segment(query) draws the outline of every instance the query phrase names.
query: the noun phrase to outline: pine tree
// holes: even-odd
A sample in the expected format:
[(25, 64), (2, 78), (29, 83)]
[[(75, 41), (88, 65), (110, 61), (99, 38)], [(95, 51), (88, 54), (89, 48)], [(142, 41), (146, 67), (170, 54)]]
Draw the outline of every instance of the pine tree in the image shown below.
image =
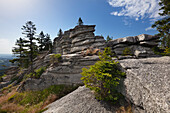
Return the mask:
[(14, 47), (12, 50), (13, 54), (18, 55), (15, 57), (19, 57), (12, 60), (9, 61), (13, 63), (17, 62), (19, 66), (24, 67), (24, 63), (26, 55), (25, 56), (26, 49), (24, 49), (24, 39), (20, 38), (16, 41), (15, 45), (18, 47)]
[(60, 29), (58, 33), (58, 37), (61, 37), (63, 35), (63, 31)]
[(108, 35), (106, 39), (106, 43), (107, 42), (113, 39), (113, 38)]
[(170, 32), (169, 34), (170, 26), (170, 1), (168, 0), (161, 0), (159, 4), (161, 7), (159, 10), (163, 10), (163, 12), (158, 14), (161, 16), (164, 16), (164, 18), (155, 22), (152, 26), (154, 28), (156, 27), (159, 32), (157, 35), (160, 37), (161, 41), (161, 45), (163, 48), (168, 47), (169, 49), (170, 45)]
[(41, 31), (38, 38), (38, 43), (40, 44), (39, 47), (39, 51), (43, 51), (43, 50), (45, 47), (45, 42), (44, 44), (45, 39), (45, 35), (44, 35), (43, 31)]
[(27, 53), (26, 53), (29, 59), (31, 67), (31, 72), (35, 71), (33, 69), (33, 59), (36, 57), (38, 48), (36, 44), (37, 39), (34, 37), (36, 32), (36, 28), (34, 23), (32, 21), (28, 21), (21, 29), (24, 31), (21, 33), (25, 35), (25, 45), (24, 46), (28, 48)]
[(48, 50), (51, 51), (52, 49), (52, 42), (50, 38), (50, 36), (51, 35), (47, 34), (45, 35), (44, 44), (45, 45), (44, 50)]
[(78, 21), (78, 25), (83, 25), (83, 20), (82, 22), (81, 16)]

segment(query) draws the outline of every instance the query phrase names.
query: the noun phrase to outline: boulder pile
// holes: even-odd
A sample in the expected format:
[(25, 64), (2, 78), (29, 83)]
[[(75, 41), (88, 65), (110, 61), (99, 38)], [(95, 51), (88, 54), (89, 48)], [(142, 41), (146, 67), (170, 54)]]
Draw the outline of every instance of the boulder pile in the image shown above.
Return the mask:
[(141, 35), (130, 37), (126, 37), (112, 40), (107, 43), (107, 46), (112, 48), (112, 49), (116, 54), (117, 55), (124, 55), (126, 54), (126, 50), (128, 50), (130, 56), (131, 55), (138, 57), (147, 57), (154, 56), (154, 52), (152, 50), (153, 47), (157, 46), (159, 41), (158, 38), (158, 37), (150, 35), (145, 34), (141, 34)]

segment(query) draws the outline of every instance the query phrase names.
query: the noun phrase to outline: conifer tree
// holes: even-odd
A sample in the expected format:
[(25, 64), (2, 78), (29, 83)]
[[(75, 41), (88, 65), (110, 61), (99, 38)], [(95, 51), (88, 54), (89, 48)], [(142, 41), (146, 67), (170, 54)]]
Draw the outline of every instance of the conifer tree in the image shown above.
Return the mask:
[(45, 42), (44, 44), (45, 39), (45, 35), (44, 35), (43, 31), (41, 31), (38, 37), (38, 43), (40, 44), (39, 47), (39, 51), (43, 51), (43, 50), (45, 46)]
[(24, 62), (26, 55), (25, 56), (26, 49), (24, 49), (24, 39), (20, 38), (16, 41), (15, 45), (18, 47), (14, 47), (12, 50), (13, 54), (18, 55), (15, 57), (19, 57), (12, 60), (9, 61), (13, 63), (17, 62), (19, 66), (23, 67), (24, 66)]
[(152, 26), (153, 28), (157, 27), (156, 28), (159, 32), (157, 35), (160, 37), (161, 41), (161, 45), (163, 48), (168, 47), (169, 49), (170, 45), (170, 31), (169, 33), (170, 29), (170, 0), (161, 0), (159, 4), (161, 7), (159, 10), (163, 10), (163, 12), (158, 14), (161, 16), (164, 16), (164, 18), (155, 22)]
[(35, 25), (32, 21), (28, 21), (21, 29), (24, 31), (21, 33), (25, 35), (25, 45), (24, 46), (28, 48), (27, 53), (26, 53), (29, 59), (31, 67), (31, 72), (35, 71), (33, 69), (33, 59), (36, 57), (38, 48), (36, 44), (37, 39), (35, 37), (36, 29)]
[(106, 43), (107, 42), (113, 39), (113, 38), (108, 35), (106, 39)]
[(78, 25), (83, 25), (83, 20), (82, 22), (81, 16), (78, 21)]
[(61, 27), (58, 33), (58, 37), (61, 37), (63, 35), (63, 31), (61, 29)]
[(50, 36), (51, 35), (47, 34), (45, 35), (44, 44), (45, 45), (44, 50), (48, 50), (51, 51), (52, 49), (52, 42), (50, 38)]

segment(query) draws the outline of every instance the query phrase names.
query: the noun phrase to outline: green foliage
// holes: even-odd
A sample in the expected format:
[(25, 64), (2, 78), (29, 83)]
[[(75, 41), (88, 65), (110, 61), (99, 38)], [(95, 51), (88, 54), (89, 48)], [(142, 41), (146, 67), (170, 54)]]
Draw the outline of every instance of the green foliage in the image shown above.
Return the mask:
[(46, 67), (42, 67), (40, 68), (34, 71), (36, 72), (32, 73), (31, 73), (25, 76), (29, 77), (27, 78), (36, 78), (36, 79), (40, 78), (40, 77), (43, 73), (44, 71), (45, 73)]
[(124, 56), (128, 55), (132, 55), (132, 52), (130, 48), (126, 47), (123, 51), (123, 55), (126, 55)]
[(5, 74), (1, 76), (0, 77), (1, 78), (2, 78), (8, 75)]
[(170, 56), (170, 48), (166, 47), (167, 48), (163, 49), (159, 47), (155, 47), (151, 49), (153, 50), (153, 52), (157, 55), (166, 56)]
[(115, 55), (111, 52), (111, 48), (110, 47), (106, 47), (104, 51), (103, 52), (103, 53), (98, 54), (100, 55), (99, 58), (101, 61), (110, 60), (111, 60), (113, 55)]
[(169, 34), (170, 26), (170, 15), (169, 17), (170, 13), (170, 1), (168, 0), (160, 0), (159, 5), (162, 7), (158, 10), (162, 10), (162, 13), (158, 13), (161, 15), (159, 16), (164, 16), (164, 18), (155, 22), (152, 26), (152, 27), (157, 29), (159, 32), (157, 35), (160, 37), (161, 41), (161, 45), (163, 48), (170, 47), (170, 32)]
[(51, 58), (51, 63), (55, 64), (60, 62), (62, 58), (61, 55), (62, 54), (53, 54), (49, 57)]
[(23, 34), (25, 35), (24, 46), (26, 49), (27, 47), (27, 51), (25, 52), (26, 56), (30, 63), (31, 69), (32, 73), (33, 71), (33, 59), (37, 56), (38, 52), (38, 47), (36, 43), (37, 39), (38, 38), (35, 38), (36, 31), (36, 27), (34, 23), (32, 21), (28, 21), (21, 29), (22, 29), (22, 34)]
[(39, 47), (39, 51), (42, 51), (45, 45), (44, 42), (45, 36), (43, 32), (44, 31), (41, 31), (38, 38), (38, 43), (40, 44)]
[(40, 102), (44, 102), (50, 94), (55, 94), (57, 98), (55, 99), (58, 99), (64, 96), (77, 88), (77, 86), (73, 86), (59, 85), (53, 85), (55, 86), (50, 86), (50, 87), (45, 89), (41, 91), (31, 91), (20, 93), (16, 93), (10, 97), (9, 97), (8, 101), (11, 101), (17, 104), (23, 105), (28, 107), (29, 106), (36, 105), (40, 103)]
[(97, 99), (102, 100), (106, 100), (110, 101), (115, 102), (118, 100), (121, 95), (122, 94), (118, 93), (117, 88), (119, 85), (121, 78), (125, 77), (125, 73), (121, 72), (121, 71), (118, 65), (118, 62), (112, 61), (111, 58), (111, 49), (109, 48), (105, 48), (105, 50), (102, 55), (101, 53), (100, 59), (102, 60), (95, 63), (95, 64), (89, 67), (89, 69), (85, 68), (82, 69), (82, 73), (81, 73), (83, 77), (81, 79), (84, 83), (86, 87), (90, 88), (90, 89), (95, 91), (95, 95)]
[(107, 42), (113, 39), (113, 37), (111, 37), (108, 35), (106, 39), (106, 43)]
[(165, 50), (166, 51), (164, 51), (166, 55), (170, 56), (170, 46), (169, 49), (167, 46)]
[(44, 35), (43, 31), (41, 31), (38, 38), (38, 43), (40, 44), (39, 47), (39, 51), (47, 51), (51, 49), (52, 49), (52, 42), (50, 38), (50, 35), (48, 34)]
[(52, 52), (52, 42), (50, 38), (50, 35), (48, 34), (45, 35), (44, 44), (45, 45), (44, 50), (46, 50)]
[(6, 74), (2, 74), (4, 75), (0, 76), (0, 82), (3, 81), (3, 77), (8, 76)]

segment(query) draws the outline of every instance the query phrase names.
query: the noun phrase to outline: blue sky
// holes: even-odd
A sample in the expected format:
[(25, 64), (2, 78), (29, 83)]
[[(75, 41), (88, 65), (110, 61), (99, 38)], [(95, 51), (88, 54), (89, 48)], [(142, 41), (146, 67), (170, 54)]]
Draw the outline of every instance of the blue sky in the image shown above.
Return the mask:
[(0, 0), (0, 54), (6, 54), (11, 53), (12, 47), (14, 47), (16, 39), (20, 37), (24, 37), (21, 32), (21, 28), (26, 22), (30, 20), (34, 22), (37, 28), (37, 34), (39, 34), (41, 30), (42, 32), (50, 34), (52, 41), (57, 34), (60, 28), (64, 31), (74, 27), (77, 23), (79, 17), (81, 17), (84, 23), (85, 24), (89, 25), (93, 24), (96, 25), (96, 29), (95, 34), (98, 35), (102, 35), (106, 38), (107, 35), (111, 35), (114, 39), (129, 36), (135, 36), (141, 34), (149, 34), (153, 35), (157, 33), (157, 31), (149, 28), (155, 21), (161, 18), (158, 14), (160, 8), (158, 4), (159, 0)]

